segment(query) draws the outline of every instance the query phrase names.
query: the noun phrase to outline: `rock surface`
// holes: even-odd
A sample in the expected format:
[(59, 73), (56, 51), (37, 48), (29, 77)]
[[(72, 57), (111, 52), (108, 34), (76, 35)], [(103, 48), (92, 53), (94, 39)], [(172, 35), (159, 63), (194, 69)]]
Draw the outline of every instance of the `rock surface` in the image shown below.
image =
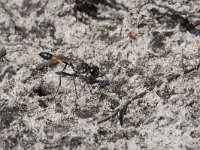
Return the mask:
[[(67, 0), (0, 0), (0, 140), (0, 149), (98, 149), (102, 150), (131, 149), (175, 149), (200, 150), (200, 144), (200, 25), (200, 2), (195, 0), (143, 0)], [(89, 63), (100, 67), (100, 76), (95, 80), (83, 75), (75, 78), (76, 87), (72, 76), (66, 75), (61, 78), (61, 85), (58, 89), (59, 77), (56, 73), (62, 70), (64, 64), (60, 63), (46, 62), (37, 54), (41, 52), (49, 52), (53, 54), (62, 54), (68, 57), (77, 57)], [(74, 73), (68, 65), (65, 72)]]

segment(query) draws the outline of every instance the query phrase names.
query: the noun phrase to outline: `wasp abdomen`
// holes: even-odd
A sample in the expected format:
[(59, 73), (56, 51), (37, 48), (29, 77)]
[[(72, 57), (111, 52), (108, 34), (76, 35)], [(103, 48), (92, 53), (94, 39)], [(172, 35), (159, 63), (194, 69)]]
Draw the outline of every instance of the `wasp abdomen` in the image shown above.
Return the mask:
[(44, 59), (46, 60), (50, 60), (53, 56), (51, 53), (45, 52), (40, 52), (39, 55), (40, 56)]

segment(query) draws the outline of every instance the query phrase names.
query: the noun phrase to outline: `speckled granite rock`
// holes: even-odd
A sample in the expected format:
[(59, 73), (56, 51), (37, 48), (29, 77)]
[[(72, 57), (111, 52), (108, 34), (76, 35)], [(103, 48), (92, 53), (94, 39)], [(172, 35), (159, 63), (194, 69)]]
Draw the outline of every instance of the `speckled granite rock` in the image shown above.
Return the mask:
[[(200, 2), (195, 0), (146, 0), (142, 1), (136, 0), (42, 0), (0, 0), (0, 117), (0, 149), (98, 149), (102, 150), (111, 149), (151, 149), (176, 149), (200, 150), (200, 145), (200, 49)], [(62, 54), (68, 57), (78, 57), (87, 63), (99, 66), (101, 75), (95, 80), (90, 81), (88, 77), (83, 76), (75, 78), (77, 91), (76, 95), (73, 77), (66, 75), (62, 77), (62, 83), (58, 90), (59, 76), (55, 73), (62, 70), (65, 64), (45, 62), (38, 54), (43, 51), (58, 54)], [(66, 72), (73, 73), (72, 69), (67, 67)]]

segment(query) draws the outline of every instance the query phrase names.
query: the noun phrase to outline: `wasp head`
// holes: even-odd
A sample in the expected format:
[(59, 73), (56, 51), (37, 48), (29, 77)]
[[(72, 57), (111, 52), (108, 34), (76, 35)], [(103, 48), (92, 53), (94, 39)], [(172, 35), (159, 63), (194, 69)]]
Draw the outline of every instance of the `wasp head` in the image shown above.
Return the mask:
[(90, 67), (90, 73), (93, 77), (97, 78), (99, 75), (99, 68), (97, 66), (94, 66)]

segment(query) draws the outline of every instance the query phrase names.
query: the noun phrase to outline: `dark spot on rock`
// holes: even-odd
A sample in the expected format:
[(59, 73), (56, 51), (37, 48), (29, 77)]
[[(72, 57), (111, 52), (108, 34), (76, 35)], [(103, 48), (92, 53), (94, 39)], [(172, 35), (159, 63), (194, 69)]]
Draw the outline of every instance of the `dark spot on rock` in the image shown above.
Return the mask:
[(61, 38), (60, 38), (56, 39), (57, 40), (53, 43), (56, 45), (60, 45), (59, 46), (63, 44), (63, 39)]
[[(131, 62), (127, 60), (121, 60), (119, 63), (121, 67), (127, 67), (130, 63), (131, 65)], [(119, 56), (119, 58), (120, 58), (120, 57)]]
[(44, 12), (45, 8), (44, 6), (40, 8), (41, 9), (36, 12), (37, 13), (37, 17), (41, 16)]
[(0, 123), (1, 121), (0, 126), (0, 130), (2, 130), (6, 128), (9, 128), (11, 121), (12, 123), (17, 115), (18, 115), (19, 109), (18, 107), (2, 107), (4, 108), (0, 108)]
[(150, 77), (146, 77), (144, 83), (144, 87), (145, 87), (150, 90), (153, 90), (156, 85), (157, 85), (158, 81), (154, 78)]
[(170, 82), (178, 78), (179, 76), (180, 78), (180, 74), (169, 74), (167, 77), (167, 81)]
[(15, 24), (14, 28), (16, 33), (22, 37), (23, 38), (27, 38), (28, 34), (27, 29), (24, 27), (16, 26)]
[[(119, 10), (121, 10), (122, 9), (127, 11), (128, 9), (128, 7), (127, 7), (122, 4), (116, 2), (116, 1), (98, 0), (65, 0), (66, 3), (70, 4), (74, 3), (74, 5), (72, 9), (73, 11), (73, 15), (80, 21), (84, 23), (89, 23), (85, 20), (89, 18), (87, 17), (88, 18), (82, 16), (81, 18), (78, 14), (86, 14), (94, 19), (103, 20), (107, 20), (112, 18), (110, 17), (100, 17), (99, 14), (98, 10), (100, 6), (102, 6), (104, 7), (104, 11), (106, 11), (108, 7), (112, 9)], [(117, 20), (123, 19), (123, 18), (116, 14), (112, 16)], [(59, 13), (59, 17), (62, 17), (66, 15), (66, 13)]]
[(7, 53), (5, 48), (2, 48), (0, 51), (0, 59), (4, 57), (6, 54)]
[(119, 101), (115, 100), (116, 99), (111, 99), (110, 101), (111, 107), (110, 105), (111, 109), (114, 109), (118, 107), (119, 105)]
[(83, 109), (84, 108), (75, 110), (75, 114), (79, 117), (82, 118), (86, 118), (95, 117), (93, 116), (99, 112), (99, 107), (97, 106), (87, 106), (87, 108)]
[(140, 134), (138, 132), (138, 131), (133, 130), (131, 131), (120, 131), (112, 134), (108, 137), (108, 141), (111, 142), (115, 142), (120, 139), (124, 139), (128, 140), (136, 135)]
[(127, 92), (124, 90), (123, 90), (122, 86), (126, 84), (127, 84), (127, 80), (124, 78), (120, 79), (119, 80), (114, 82), (110, 85), (112, 85), (112, 89), (111, 87), (113, 93), (115, 93), (120, 97), (118, 98), (122, 98), (122, 97), (127, 95)]
[(19, 138), (19, 137), (18, 133), (15, 137), (8, 136), (6, 140), (5, 141), (5, 149), (13, 149), (17, 146)]
[(47, 94), (45, 89), (46, 88), (41, 85), (37, 86), (36, 85), (33, 89), (33, 93), (37, 94), (39, 96), (46, 96)]
[(157, 91), (156, 94), (160, 97), (164, 99), (168, 99), (172, 96), (170, 95), (174, 95), (175, 94), (174, 89), (170, 89), (167, 85), (162, 89)]
[(98, 130), (98, 134), (104, 136), (108, 134), (108, 130), (106, 128), (102, 127), (101, 126)]
[(58, 113), (62, 113), (63, 111), (63, 107), (61, 103), (56, 103), (56, 110), (54, 110)]
[(164, 43), (165, 39), (165, 35), (164, 37), (160, 32), (152, 32), (153, 38), (150, 43), (151, 43), (152, 49), (153, 52), (158, 53), (160, 53), (158, 52), (162, 50), (160, 49), (165, 49), (165, 44)]
[(135, 68), (127, 68), (126, 73), (128, 76), (129, 77), (131, 77), (135, 75), (144, 75), (144, 73), (143, 69), (138, 67), (133, 67)]
[(24, 149), (29, 149), (33, 146), (36, 141), (33, 131), (29, 129), (23, 131), (23, 136), (27, 138), (22, 138), (20, 141), (20, 146)]
[(110, 85), (110, 82), (107, 80), (98, 80), (98, 83), (101, 88), (104, 88)]
[(20, 107), (20, 111), (27, 111), (28, 107), (26, 104), (21, 104)]
[(163, 33), (166, 37), (170, 37), (175, 33), (173, 31), (168, 31)]
[(191, 131), (190, 136), (193, 138), (200, 138), (200, 131), (198, 130), (193, 130), (195, 131)]
[(121, 40), (121, 37), (116, 35), (112, 35), (114, 36), (109, 36), (106, 38), (104, 38), (104, 41), (107, 43), (105, 44), (112, 45), (114, 43), (115, 43)]
[(157, 119), (159, 120), (163, 120), (166, 119), (162, 116), (161, 116)]
[(54, 25), (54, 23), (47, 19), (43, 20), (43, 21), (38, 23), (37, 21), (37, 25), (33, 26), (32, 27), (30, 31), (29, 32), (30, 34), (34, 34), (37, 38), (41, 38), (43, 39), (47, 37), (47, 36), (51, 36), (53, 38), (51, 39), (56, 39), (55, 35), (56, 29)]
[(4, 76), (8, 73), (10, 76), (15, 75), (16, 75), (16, 71), (13, 66), (8, 66), (2, 73), (1, 75), (0, 73), (0, 82), (3, 80)]
[(37, 101), (39, 102), (39, 106), (43, 108), (47, 108), (48, 107), (46, 103), (42, 100)]
[(100, 63), (100, 65), (108, 69), (109, 69), (115, 66), (115, 63), (112, 61), (104, 61)]
[(147, 23), (142, 22), (137, 25), (138, 28), (142, 28), (148, 25)]
[(22, 11), (19, 11), (22, 17), (24, 17), (29, 16), (32, 12), (41, 7), (41, 2), (40, 1), (37, 3), (33, 3), (30, 1), (25, 1), (27, 0), (23, 1), (23, 6)]
[(72, 149), (76, 148), (82, 144), (83, 137), (73, 137), (72, 139), (71, 137), (70, 144), (70, 148), (74, 148)]

